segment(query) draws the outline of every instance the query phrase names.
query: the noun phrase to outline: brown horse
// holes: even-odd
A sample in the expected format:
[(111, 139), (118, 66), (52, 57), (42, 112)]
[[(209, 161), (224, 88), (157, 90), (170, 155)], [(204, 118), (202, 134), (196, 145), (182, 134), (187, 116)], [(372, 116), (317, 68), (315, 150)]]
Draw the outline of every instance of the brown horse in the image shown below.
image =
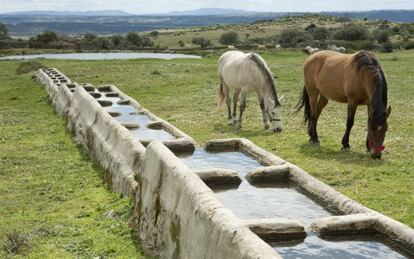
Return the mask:
[(351, 129), (354, 123), (354, 117), (358, 105), (368, 105), (368, 131), (366, 139), (366, 144), (367, 150), (371, 152), (371, 157), (375, 159), (379, 159), (384, 148), (383, 144), (386, 132), (388, 128), (387, 119), (391, 111), (391, 107), (387, 107), (387, 82), (381, 66), (375, 56), (365, 51), (360, 51), (354, 54), (343, 54), (331, 51), (321, 51), (310, 56), (306, 61), (304, 65), (304, 70), (305, 84), (301, 98), (297, 106), (297, 111), (300, 111), (304, 106), (304, 119), (308, 126), (308, 133), (310, 137), (310, 142), (314, 144), (319, 144), (317, 129), (317, 122), (322, 110), (327, 104), (329, 99), (339, 102), (348, 104), (348, 113), (345, 133), (342, 140), (343, 149), (346, 150), (350, 148), (349, 141), (349, 137)]

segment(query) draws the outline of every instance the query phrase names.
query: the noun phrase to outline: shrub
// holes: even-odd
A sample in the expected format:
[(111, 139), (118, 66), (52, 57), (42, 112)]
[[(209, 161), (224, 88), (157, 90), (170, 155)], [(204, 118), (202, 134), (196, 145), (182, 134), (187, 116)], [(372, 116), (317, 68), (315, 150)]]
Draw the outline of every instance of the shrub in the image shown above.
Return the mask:
[(133, 32), (129, 32), (126, 37), (126, 40), (133, 45), (137, 46), (141, 46), (142, 44), (142, 40), (141, 38), (137, 33)]
[(239, 42), (239, 38), (237, 33), (233, 31), (231, 31), (222, 34), (219, 40), (220, 43), (224, 45), (233, 45), (238, 43)]
[(407, 51), (408, 50), (414, 49), (414, 41), (410, 41), (406, 43), (404, 47)]
[(90, 42), (94, 41), (97, 37), (97, 35), (93, 33), (88, 33), (90, 32), (86, 33), (83, 35), (83, 39), (88, 42)]
[(336, 32), (334, 36), (335, 39), (340, 40), (352, 41), (361, 40), (367, 40), (369, 35), (368, 30), (364, 27), (360, 25), (355, 24), (351, 24)]
[(312, 37), (316, 40), (324, 40), (328, 39), (329, 35), (330, 35), (329, 31), (325, 28), (319, 27), (321, 28), (316, 28), (313, 30), (311, 32)]
[(305, 33), (300, 30), (296, 28), (289, 28), (285, 29), (281, 32), (279, 41), (283, 47), (296, 47), (297, 44), (306, 40), (306, 36)]
[(6, 26), (4, 26), (6, 25), (0, 22), (0, 39), (7, 39), (8, 37), (8, 31)]
[(59, 39), (56, 33), (52, 31), (46, 31), (42, 33), (37, 35), (36, 38), (37, 38), (37, 42), (48, 45), (49, 43), (58, 41)]
[(157, 37), (159, 34), (159, 32), (157, 31), (151, 31), (149, 35), (153, 37)]
[(385, 52), (388, 53), (393, 52), (394, 48), (392, 43), (390, 41), (386, 41), (388, 42), (385, 42), (382, 46), (381, 52)]
[(378, 42), (379, 43), (385, 43), (389, 41), (390, 33), (388, 30), (380, 30), (376, 31), (374, 36), (375, 38)]
[(16, 71), (16, 74), (25, 74), (33, 71), (37, 71), (39, 69), (47, 67), (41, 63), (40, 62), (31, 60), (32, 61), (21, 62)]
[(192, 43), (198, 45), (200, 45), (201, 48), (204, 48), (210, 45), (211, 45), (211, 44), (210, 40), (209, 40), (204, 37), (200, 37), (202, 36), (198, 37), (194, 37), (192, 40)]

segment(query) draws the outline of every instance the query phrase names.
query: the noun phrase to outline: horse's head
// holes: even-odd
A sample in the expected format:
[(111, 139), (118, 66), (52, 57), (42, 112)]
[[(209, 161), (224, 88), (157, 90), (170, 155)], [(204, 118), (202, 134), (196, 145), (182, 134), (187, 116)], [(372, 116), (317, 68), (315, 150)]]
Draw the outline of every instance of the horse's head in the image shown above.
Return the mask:
[(281, 101), (283, 100), (284, 96), (283, 96), (279, 99), (278, 103), (276, 103), (273, 101), (270, 102), (273, 104), (269, 107), (272, 107), (270, 111), (268, 111), (268, 114), (270, 118), (271, 122), (272, 130), (275, 132), (280, 132), (283, 130), (282, 125), (281, 115), (282, 111)]
[(384, 148), (383, 142), (384, 144), (385, 135), (388, 129), (388, 125), (387, 120), (391, 112), (391, 107), (389, 106), (386, 111), (384, 115), (384, 119), (381, 123), (376, 126), (369, 126), (368, 130), (367, 147), (369, 150), (373, 159), (380, 159)]

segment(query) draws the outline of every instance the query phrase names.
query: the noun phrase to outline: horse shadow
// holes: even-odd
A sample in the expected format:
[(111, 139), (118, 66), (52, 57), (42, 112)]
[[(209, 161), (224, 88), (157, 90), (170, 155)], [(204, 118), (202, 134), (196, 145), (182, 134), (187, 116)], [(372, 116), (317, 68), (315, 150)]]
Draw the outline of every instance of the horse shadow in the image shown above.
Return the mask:
[(363, 165), (369, 167), (376, 167), (380, 166), (384, 164), (384, 160), (375, 160), (371, 158), (369, 152), (362, 152), (358, 147), (352, 148), (346, 151), (342, 150), (341, 147), (335, 148), (330, 147), (326, 145), (315, 146), (315, 145), (309, 143), (305, 143), (299, 146), (299, 152), (304, 155), (323, 160), (337, 160), (343, 163), (350, 163), (358, 165)]
[(260, 129), (245, 129), (247, 128), (238, 129), (237, 130), (235, 126), (224, 125), (221, 123), (216, 123), (212, 125), (215, 132), (216, 131), (223, 133), (229, 133), (237, 135), (239, 137), (250, 138), (248, 137), (266, 136), (270, 136), (276, 134), (270, 130)]

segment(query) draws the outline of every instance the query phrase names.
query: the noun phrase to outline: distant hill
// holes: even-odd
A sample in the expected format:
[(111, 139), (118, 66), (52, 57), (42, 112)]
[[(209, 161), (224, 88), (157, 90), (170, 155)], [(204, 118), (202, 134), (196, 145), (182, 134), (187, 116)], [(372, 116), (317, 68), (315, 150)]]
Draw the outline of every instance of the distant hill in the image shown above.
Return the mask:
[(11, 36), (29, 36), (37, 34), (47, 30), (54, 31), (60, 34), (81, 34), (90, 32), (102, 35), (107, 35), (125, 33), (132, 31), (148, 31), (164, 29), (171, 29), (213, 25), (220, 24), (224, 25), (253, 23), (259, 20), (273, 20), (285, 16), (297, 16), (313, 14), (319, 14), (343, 17), (377, 20), (382, 19), (397, 22), (414, 22), (414, 10), (391, 10), (351, 12), (289, 13), (252, 12), (243, 10), (212, 8), (187, 11), (166, 13), (162, 14), (142, 15), (136, 15), (117, 10), (67, 12), (63, 11), (41, 11), (23, 12), (0, 14), (0, 22), (5, 23)]
[(121, 10), (110, 10), (88, 11), (62, 11), (42, 10), (38, 10), (34, 11), (23, 11), (19, 12), (1, 13), (0, 16), (55, 16), (128, 16), (135, 15)]
[(216, 8), (201, 8), (201, 9), (182, 11), (177, 11), (169, 12), (164, 14), (160, 14), (160, 15), (175, 16), (186, 16), (207, 15), (245, 15), (258, 14), (262, 12), (259, 12), (234, 9)]

